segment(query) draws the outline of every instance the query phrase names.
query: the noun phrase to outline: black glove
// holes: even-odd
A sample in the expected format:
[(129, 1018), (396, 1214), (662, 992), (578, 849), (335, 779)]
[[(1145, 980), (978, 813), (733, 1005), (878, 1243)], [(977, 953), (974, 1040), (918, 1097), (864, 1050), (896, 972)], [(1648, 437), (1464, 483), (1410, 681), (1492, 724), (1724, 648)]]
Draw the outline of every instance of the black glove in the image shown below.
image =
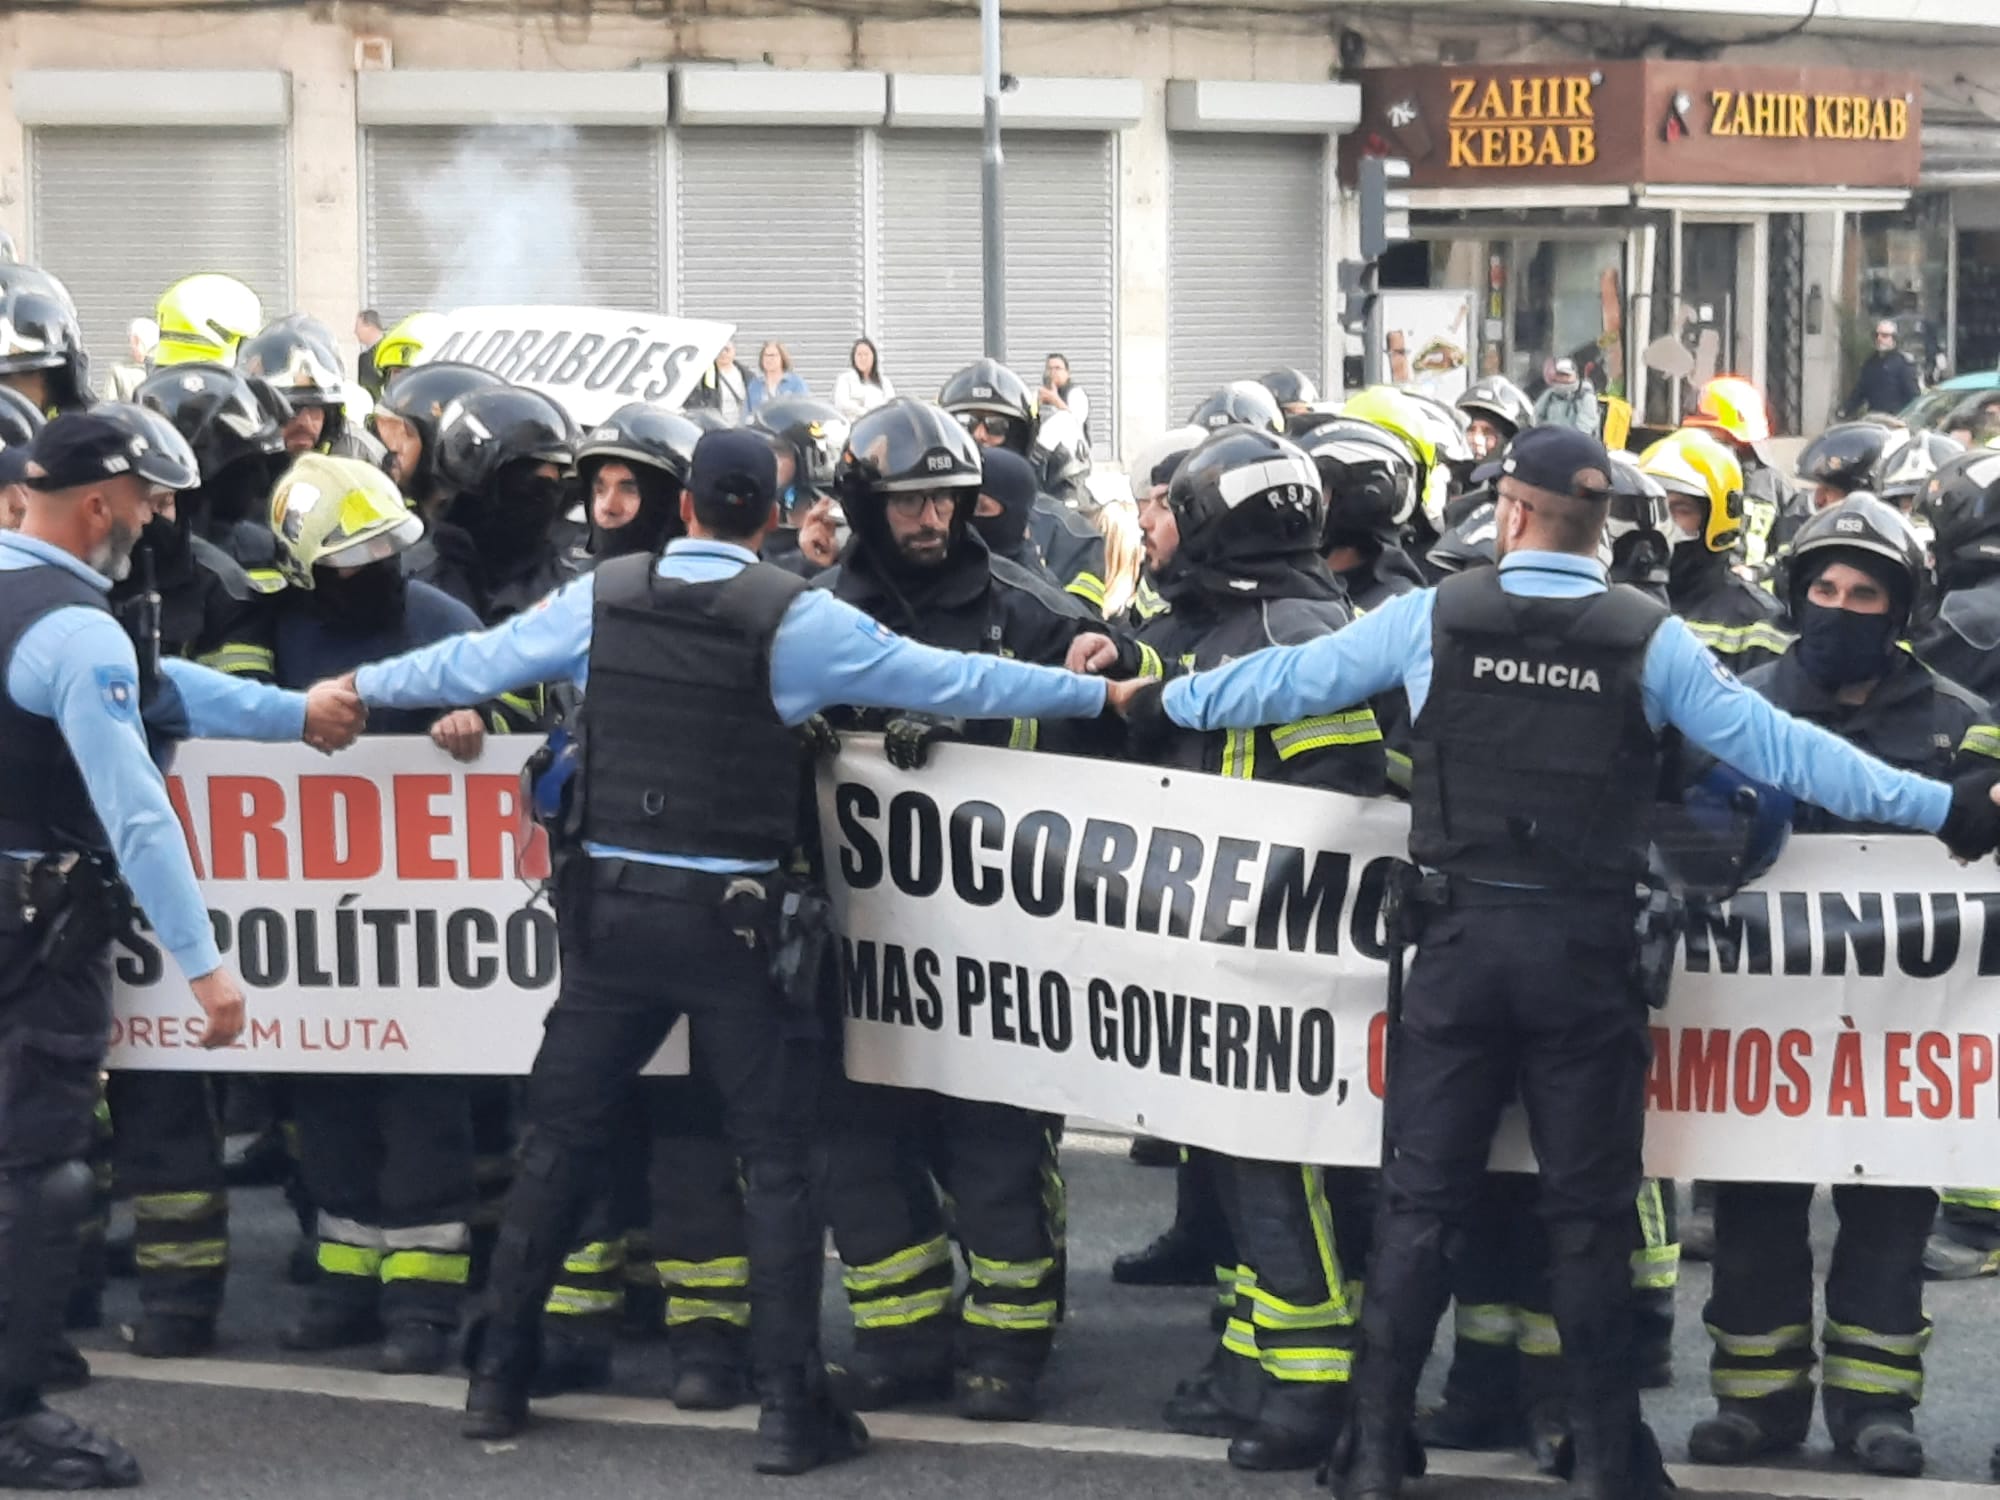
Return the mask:
[(1124, 715), (1126, 722), (1128, 747), (1135, 756), (1146, 760), (1163, 747), (1177, 726), (1163, 708), (1164, 680), (1152, 679), (1139, 688), (1128, 701)]
[(2000, 771), (1977, 770), (1953, 779), (1950, 808), (1938, 835), (1954, 856), (1969, 860), (1980, 859), (2000, 848), (2000, 808), (1991, 801), (1991, 790), (2000, 780)]
[(920, 769), (927, 763), (930, 746), (944, 740), (964, 740), (963, 721), (907, 713), (891, 719), (885, 727), (885, 754), (890, 763), (902, 771)]
[(817, 759), (829, 760), (838, 754), (841, 746), (839, 735), (823, 715), (814, 713), (797, 726), (799, 735), (809, 752)]

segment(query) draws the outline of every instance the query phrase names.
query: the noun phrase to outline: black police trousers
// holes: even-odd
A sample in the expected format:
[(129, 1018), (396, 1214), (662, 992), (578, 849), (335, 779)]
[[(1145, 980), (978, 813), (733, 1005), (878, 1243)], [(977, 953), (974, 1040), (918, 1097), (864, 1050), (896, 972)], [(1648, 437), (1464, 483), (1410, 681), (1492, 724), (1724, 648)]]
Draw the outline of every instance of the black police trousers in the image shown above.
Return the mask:
[[(816, 1376), (823, 1229), (810, 1192), (809, 1138), (821, 1065), (819, 1019), (789, 1010), (771, 981), (765, 944), (748, 945), (725, 925), (720, 908), (725, 878), (601, 859), (570, 873), (561, 905), (562, 980), (526, 1090), (524, 1138), (515, 1182), (506, 1203), (487, 1288), (484, 1331), (488, 1360), (504, 1368), (534, 1343), (545, 1301), (589, 1211), (609, 1188), (608, 1155), (630, 1084), (681, 1016), (689, 1017), (692, 1052), (721, 1095), (724, 1128), (743, 1176), (753, 1370), (760, 1390), (781, 1389)], [(586, 880), (592, 887), (586, 901), (575, 888)]]
[(111, 1020), (109, 949), (72, 972), (55, 973), (36, 961), (33, 934), (0, 934), (0, 1421), (35, 1407), (47, 1355), (61, 1337), (64, 1309), (76, 1268), (77, 1227), (92, 1208), (92, 1176), (84, 1160), (92, 1145), (99, 1076)]
[[(1808, 1221), (1815, 1188), (1808, 1184), (1718, 1183), (1716, 1187), (1716, 1244), (1711, 1295), (1703, 1316), (1714, 1342), (1710, 1383), (1717, 1398), (1751, 1414), (1769, 1434), (1802, 1439), (1810, 1423), (1812, 1399), (1814, 1268)], [(1821, 1381), (1828, 1428), (1838, 1443), (1851, 1435), (1861, 1414), (1882, 1410), (1909, 1412), (1922, 1397), (1924, 1352), (1932, 1329), (1923, 1309), (1922, 1257), (1936, 1209), (1936, 1194), (1927, 1188), (1844, 1185), (1832, 1189), (1839, 1226), (1826, 1278)]]
[(1389, 1155), (1362, 1318), (1364, 1355), (1356, 1386), (1357, 1419), (1391, 1433), (1408, 1422), (1456, 1261), (1485, 1250), (1481, 1223), (1488, 1153), (1501, 1112), (1519, 1089), (1540, 1171), (1536, 1209), (1546, 1229), (1551, 1255), (1553, 1308), (1565, 1358), (1572, 1421), (1589, 1423), (1611, 1452), (1638, 1417), (1638, 1393), (1629, 1347), (1633, 1207), (1642, 1177), (1643, 1089), (1648, 1058), (1647, 1009), (1632, 980), (1634, 911), (1629, 900), (1454, 885), (1450, 907), (1431, 910), (1408, 974), (1388, 1085)]
[(114, 1177), (120, 1192), (129, 1197), (134, 1215), (134, 1256), (141, 1305), (148, 1313), (214, 1319), (222, 1301), (228, 1256), (228, 1211), (215, 1077), (199, 1073), (120, 1071), (110, 1074), (106, 1088), (111, 1117)]

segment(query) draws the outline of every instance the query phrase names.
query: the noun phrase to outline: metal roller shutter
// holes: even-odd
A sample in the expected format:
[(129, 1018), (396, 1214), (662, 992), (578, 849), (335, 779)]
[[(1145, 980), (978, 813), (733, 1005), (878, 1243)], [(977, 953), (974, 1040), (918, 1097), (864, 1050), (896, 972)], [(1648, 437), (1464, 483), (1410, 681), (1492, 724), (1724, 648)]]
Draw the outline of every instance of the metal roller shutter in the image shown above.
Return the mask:
[(1216, 135), (1176, 135), (1171, 138), (1168, 317), (1170, 420), (1180, 420), (1226, 380), (1254, 377), (1275, 366), (1292, 365), (1322, 383), (1324, 321), (1324, 140), (1317, 136)]
[(278, 130), (175, 128), (154, 129), (51, 127), (30, 132), (35, 261), (64, 280), (77, 303), (85, 336), (101, 385), (110, 366), (127, 358), (126, 324), (153, 313), (161, 292), (180, 277), (199, 272), (229, 273), (255, 289), (271, 317), (291, 309), (290, 198), (285, 134)]
[(391, 322), (415, 310), (486, 304), (553, 303), (658, 311), (665, 305), (661, 231), (661, 131), (639, 127), (369, 127), (364, 132), (364, 250), (367, 300)]
[[(1115, 451), (1116, 178), (1113, 139), (1108, 133), (1021, 133), (1006, 138), (1007, 344), (1010, 364), (1036, 384), (1045, 354), (1061, 350), (1091, 399), (1091, 436), (1101, 454)], [(980, 141), (968, 132), (888, 131), (881, 136), (880, 319), (884, 368), (904, 393), (932, 396), (949, 375), (978, 356), (981, 345)]]
[(853, 130), (770, 128), (686, 128), (678, 136), (678, 311), (735, 323), (739, 366), (754, 375), (758, 346), (771, 339), (785, 344), (799, 373), (817, 396), (830, 399), (835, 380), (847, 366), (853, 341), (864, 331), (863, 169), (860, 134)]

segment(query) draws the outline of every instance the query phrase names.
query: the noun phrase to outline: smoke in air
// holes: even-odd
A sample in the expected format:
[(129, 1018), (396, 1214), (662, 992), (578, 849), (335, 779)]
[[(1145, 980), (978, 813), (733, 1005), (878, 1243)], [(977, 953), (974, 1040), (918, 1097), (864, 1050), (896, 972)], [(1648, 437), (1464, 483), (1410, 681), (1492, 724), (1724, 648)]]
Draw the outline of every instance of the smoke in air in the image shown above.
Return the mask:
[(417, 305), (439, 309), (490, 304), (587, 303), (593, 300), (581, 278), (583, 221), (569, 167), (576, 143), (574, 130), (564, 126), (484, 127), (466, 133), (448, 164), (404, 184), (403, 210), (422, 224), (429, 245), (448, 247), (434, 287)]

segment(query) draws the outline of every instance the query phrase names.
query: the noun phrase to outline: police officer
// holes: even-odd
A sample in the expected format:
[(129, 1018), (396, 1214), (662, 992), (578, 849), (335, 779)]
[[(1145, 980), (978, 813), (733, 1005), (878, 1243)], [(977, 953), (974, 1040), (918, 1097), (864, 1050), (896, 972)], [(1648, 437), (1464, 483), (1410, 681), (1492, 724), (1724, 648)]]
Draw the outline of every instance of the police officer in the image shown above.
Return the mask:
[(1491, 375), (1474, 382), (1453, 404), (1467, 419), (1466, 440), (1474, 459), (1483, 462), (1498, 455), (1522, 431), (1536, 424), (1534, 403), (1515, 383), (1503, 376)]
[(36, 267), (0, 262), (0, 387), (16, 391), (47, 416), (86, 409), (95, 399), (88, 379), (88, 358), (75, 306), (66, 288), (56, 277)]
[[(73, 1265), (76, 1225), (90, 1203), (90, 1174), (83, 1164), (111, 1014), (111, 943), (131, 920), (126, 886), (183, 972), (204, 1014), (203, 1046), (228, 1046), (245, 1024), (243, 995), (217, 950), (180, 827), (140, 726), (141, 663), (105, 603), (109, 581), (124, 574), (147, 521), (196, 479), (191, 453), (147, 413), (115, 404), (53, 421), (40, 437), (28, 475), (31, 497), (22, 529), (0, 535), (0, 800), (0, 1259), (0, 1485), (33, 1489), (121, 1488), (139, 1483), (138, 1465), (126, 1451), (41, 1403), (45, 1364), (57, 1341)], [(359, 705), (343, 690), (327, 687), (309, 702), (274, 694), (264, 708), (322, 747), (344, 742), (359, 725)], [(216, 727), (205, 708), (234, 691), (226, 679), (185, 665), (177, 679), (192, 727)]]
[[(955, 1391), (960, 1414), (979, 1420), (1023, 1420), (1032, 1415), (1061, 1300), (1061, 1188), (1054, 1161), (1058, 1120), (1017, 1107), (839, 1080), (828, 1145), (828, 1208), (856, 1326), (855, 1356), (839, 1373), (842, 1391), (857, 1408), (874, 1409)], [(888, 628), (933, 646), (1060, 665), (1074, 640), (1095, 622), (1079, 602), (990, 552), (969, 522), (981, 480), (981, 451), (949, 414), (927, 403), (899, 398), (856, 419), (841, 461), (838, 497), (854, 530), (838, 564), (814, 583)], [(927, 743), (944, 735), (1013, 748), (1105, 748), (1104, 740), (1025, 716), (952, 725), (907, 714), (884, 725), (892, 760), (921, 765)], [(969, 1264), (972, 1286), (953, 1320), (951, 1256), (934, 1177), (956, 1205), (955, 1229)], [(875, 727), (884, 721), (851, 712), (835, 722)]]
[[(996, 361), (982, 358), (955, 374), (941, 388), (937, 404), (964, 425), (981, 447), (1005, 447), (1031, 460), (1040, 416), (1036, 395), (1018, 375)], [(1106, 580), (1105, 541), (1101, 533), (1067, 506), (1041, 494), (1030, 517), (1030, 534), (1049, 571), (1067, 588), (1080, 584), (1085, 595), (1096, 594), (1101, 610)]]
[[(304, 1187), (317, 1212), (317, 1269), (302, 1315), (280, 1333), (285, 1347), (307, 1351), (377, 1344), (377, 1368), (386, 1373), (433, 1373), (445, 1365), (469, 1271), (469, 1218), (474, 1200), (472, 1129), (468, 1080), (433, 1076), (308, 1074), (293, 1079), (291, 1093)], [(289, 470), (272, 495), (270, 519), (289, 587), (279, 597), (275, 668), (281, 685), (296, 687), (336, 677), (363, 663), (478, 629), (478, 620), (464, 605), (420, 581), (405, 578), (400, 559), (423, 532), (384, 473), (359, 460), (307, 453)], [(392, 709), (373, 716), (373, 732), (424, 734), (462, 760), (477, 757), (483, 736), (480, 713), (462, 706), (446, 716)]]
[(1733, 564), (1742, 540), (1745, 521), (1742, 467), (1730, 449), (1701, 429), (1680, 429), (1650, 446), (1640, 458), (1641, 468), (1666, 490), (1674, 531), (1668, 562), (1667, 595), (1670, 608), (1723, 663), (1740, 673), (1776, 658), (1788, 648), (1791, 638), (1781, 626), (1783, 607), (1771, 593), (1737, 574)]
[[(1898, 512), (1870, 496), (1856, 494), (1812, 517), (1798, 533), (1783, 568), (1788, 603), (1801, 635), (1789, 654), (1746, 675), (1743, 684), (1773, 704), (1904, 770), (1939, 777), (1994, 767), (2000, 740), (1974, 695), (1916, 661), (1899, 643), (1926, 610), (1929, 583), (1923, 550)], [(1720, 1409), (1690, 1432), (1690, 1454), (1698, 1463), (1733, 1464), (1799, 1447), (1808, 1432), (1812, 1407), (1813, 1258), (1807, 1236), (1812, 1184), (1717, 1183), (1714, 1275), (1705, 1317), (1715, 1345), (1710, 1378)], [(1922, 1260), (1937, 1201), (1928, 1188), (1851, 1185), (1832, 1191), (1839, 1226), (1826, 1283), (1821, 1402), (1837, 1455), (1871, 1474), (1917, 1475), (1924, 1451), (1913, 1424), (1931, 1326), (1923, 1311)], [(1882, 832), (1908, 825), (1875, 812), (1837, 811), (1801, 802), (1792, 819), (1799, 832)]]
[(161, 413), (187, 440), (201, 468), (201, 485), (183, 500), (190, 534), (215, 546), (241, 566), (259, 588), (268, 592), (282, 586), (277, 543), (269, 524), (268, 505), (271, 490), (286, 463), (284, 432), (291, 411), (283, 397), (261, 377), (249, 378), (218, 363), (189, 363), (155, 371), (133, 394), (136, 403)]
[(1101, 686), (992, 655), (968, 657), (912, 645), (794, 575), (756, 563), (755, 551), (775, 524), (777, 467), (762, 434), (708, 433), (697, 446), (682, 517), (689, 530), (656, 564), (636, 555), (599, 569), (504, 626), (359, 670), (360, 696), (388, 708), (485, 697), (548, 679), (571, 679), (590, 693), (579, 786), (580, 857), (566, 863), (558, 894), (563, 925), (562, 983), (527, 1090), (528, 1125), (479, 1327), (464, 1431), (472, 1438), (509, 1437), (524, 1425), (541, 1307), (592, 1196), (623, 1083), (635, 1076), (680, 1014), (691, 1014), (691, 1041), (724, 1092), (726, 1128), (742, 1163), (749, 1228), (753, 1359), (761, 1408), (756, 1468), (795, 1474), (856, 1451), (866, 1435), (824, 1393), (817, 1351), (820, 1230), (809, 1189), (810, 1089), (821, 1068), (805, 1017), (773, 986), (767, 938), (779, 862), (797, 845), (805, 748), (793, 729), (834, 700), (969, 716), (1095, 714)]
[(1656, 1447), (1641, 1421), (1629, 1346), (1629, 1224), (1641, 1176), (1646, 1009), (1633, 983), (1634, 885), (1645, 864), (1647, 809), (1656, 790), (1660, 731), (1670, 725), (1718, 758), (1848, 817), (1938, 832), (1955, 855), (1978, 858), (2000, 842), (1999, 772), (1943, 784), (1892, 769), (1795, 722), (1742, 688), (1665, 609), (1632, 590), (1605, 590), (1597, 552), (1611, 485), (1611, 459), (1595, 438), (1559, 427), (1520, 435), (1497, 482), (1500, 563), (1399, 599), (1324, 640), (1267, 652), (1170, 684), (1113, 684), (1112, 701), (1129, 715), (1195, 729), (1240, 728), (1321, 713), (1402, 680), (1416, 714), (1411, 856), (1430, 873), (1413, 889), (1426, 919), (1406, 988), (1390, 1069), (1384, 1198), (1363, 1316), (1366, 1350), (1356, 1381), (1353, 1443), (1341, 1466), (1344, 1500), (1384, 1500), (1403, 1492), (1415, 1392), (1446, 1292), (1448, 1262), (1465, 1249), (1478, 1178), (1500, 1110), (1519, 1086), (1541, 1170), (1541, 1210), (1553, 1250), (1555, 1309), (1571, 1385), (1572, 1495), (1607, 1500), (1657, 1495), (1665, 1482)]
[(284, 450), (290, 456), (316, 452), (380, 464), (386, 453), (365, 431), (349, 429), (345, 409), (347, 392), (332, 331), (318, 320), (303, 314), (291, 314), (272, 323), (238, 349), (236, 367), (246, 376), (263, 378), (284, 397), (292, 413), (282, 430)]
[(1324, 559), (1358, 609), (1365, 611), (1424, 584), (1424, 575), (1398, 544), (1400, 533), (1418, 507), (1418, 469), (1407, 444), (1387, 430), (1356, 418), (1328, 418), (1299, 435), (1298, 441), (1317, 468), (1326, 497), (1326, 515), (1321, 541)]
[[(1336, 1227), (1325, 1175), (1318, 1167), (1200, 1154), (1214, 1175), (1238, 1259), (1226, 1272), (1233, 1299), (1220, 1342), (1207, 1366), (1168, 1402), (1166, 1420), (1175, 1430), (1230, 1438), (1229, 1462), (1250, 1471), (1312, 1468), (1324, 1459), (1340, 1422), (1353, 1355), (1358, 1298), (1349, 1281), (1360, 1276), (1365, 1252), (1350, 1223)], [(1353, 614), (1318, 554), (1323, 522), (1319, 475), (1303, 450), (1263, 430), (1236, 426), (1219, 429), (1180, 464), (1164, 501), (1152, 500), (1141, 512), (1149, 562), (1171, 607), (1147, 622), (1140, 635), (1149, 666), (1164, 662), (1171, 672), (1197, 671), (1268, 647), (1318, 639), (1347, 625)], [(1155, 742), (1133, 741), (1133, 755), (1150, 763), (1242, 780), (1269, 780), (1372, 797), (1387, 788), (1382, 736), (1369, 707), (1363, 704), (1287, 722), (1219, 732), (1172, 731)], [(1078, 646), (1084, 664), (1113, 663), (1121, 653), (1110, 638), (1092, 636)]]
[[(748, 1383), (748, 1256), (736, 1157), (723, 1131), (720, 1097), (706, 1071), (684, 1078), (648, 1078), (637, 1085), (609, 1160), (609, 1189), (592, 1210), (582, 1238), (567, 1254), (546, 1305), (544, 1345), (535, 1394), (601, 1386), (610, 1380), (613, 1342), (620, 1327), (665, 1335), (675, 1371), (669, 1398), (684, 1409), (724, 1409), (738, 1404)], [(631, 554), (655, 555), (684, 533), (680, 504), (701, 430), (692, 420), (648, 403), (633, 403), (613, 413), (578, 444), (577, 477), (589, 499), (590, 535), (582, 570)]]
[(435, 471), (440, 489), (451, 496), (419, 548), (411, 550), (406, 566), (412, 574), (467, 604), (485, 625), (495, 624), (534, 604), (566, 578), (552, 533), (566, 506), (565, 476), (573, 464), (577, 435), (566, 412), (547, 397), (526, 388), (503, 385), (472, 390), (445, 408), (438, 425)]
[(390, 372), (369, 419), (370, 430), (386, 451), (384, 467), (426, 524), (434, 522), (449, 496), (438, 477), (436, 459), (438, 426), (445, 412), (459, 399), (475, 391), (501, 387), (506, 383), (490, 372), (473, 365), (446, 361)]

